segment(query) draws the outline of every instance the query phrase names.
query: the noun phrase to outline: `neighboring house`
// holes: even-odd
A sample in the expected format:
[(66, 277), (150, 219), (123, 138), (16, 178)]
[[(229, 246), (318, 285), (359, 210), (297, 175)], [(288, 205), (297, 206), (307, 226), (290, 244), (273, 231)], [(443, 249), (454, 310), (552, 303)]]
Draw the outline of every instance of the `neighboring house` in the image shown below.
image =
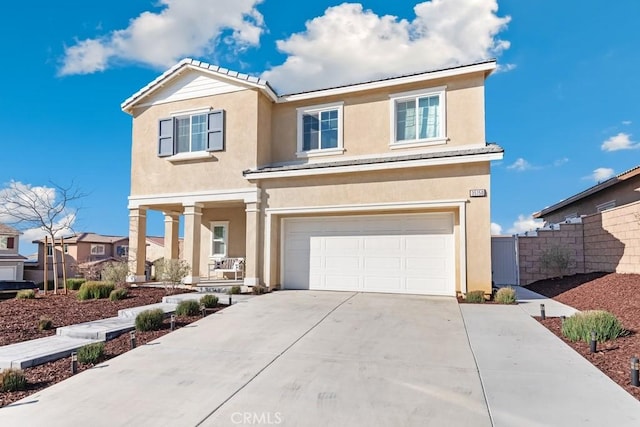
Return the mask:
[(616, 207), (625, 205), (640, 200), (640, 166), (631, 169), (598, 184), (533, 214), (534, 218), (543, 219), (546, 223), (553, 224), (561, 223), (571, 219), (600, 212)]
[(166, 257), (177, 258), (179, 217), (184, 219), (184, 258), (193, 269), (186, 283), (198, 283), (217, 260), (240, 257), (245, 259), (245, 284), (294, 289), (311, 289), (452, 295), (472, 289), (491, 291), (490, 208), (490, 161), (503, 159), (503, 148), (485, 142), (484, 94), (486, 77), (497, 68), (494, 60), (386, 79), (288, 95), (278, 95), (266, 81), (186, 58), (123, 102), (122, 109), (133, 117), (130, 210), (129, 257), (136, 265), (136, 280), (143, 280), (148, 209), (164, 212)]
[(2, 224), (0, 224), (0, 280), (23, 280), (23, 275), (24, 263), (26, 257), (19, 255), (19, 238), (20, 232), (12, 227)]

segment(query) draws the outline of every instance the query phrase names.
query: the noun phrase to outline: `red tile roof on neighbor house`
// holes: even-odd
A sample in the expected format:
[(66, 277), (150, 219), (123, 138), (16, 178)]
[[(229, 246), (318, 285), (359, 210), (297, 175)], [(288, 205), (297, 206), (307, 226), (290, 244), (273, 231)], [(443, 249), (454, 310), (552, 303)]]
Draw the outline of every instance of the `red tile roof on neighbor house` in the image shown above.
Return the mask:
[(0, 223), (0, 235), (4, 235), (15, 236), (21, 234), (18, 230), (5, 224)]
[[(562, 200), (555, 204), (547, 207), (538, 212), (533, 213), (533, 218), (540, 218), (562, 208), (605, 189), (623, 182), (640, 174), (640, 165), (639, 165), (593, 186), (581, 192)], [(635, 190), (639, 191), (640, 189)]]

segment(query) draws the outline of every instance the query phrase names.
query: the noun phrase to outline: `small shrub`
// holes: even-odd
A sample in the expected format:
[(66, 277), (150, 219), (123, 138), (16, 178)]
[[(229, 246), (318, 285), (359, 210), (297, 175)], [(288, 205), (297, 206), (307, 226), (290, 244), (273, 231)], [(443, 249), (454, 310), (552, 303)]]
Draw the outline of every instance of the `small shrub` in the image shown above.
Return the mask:
[(601, 342), (617, 338), (627, 333), (626, 332), (619, 320), (613, 314), (603, 310), (588, 310), (573, 315), (567, 318), (564, 322), (562, 328), (562, 334), (568, 339), (572, 341), (583, 341), (589, 343), (591, 339), (591, 331), (595, 331), (597, 341)]
[(175, 259), (167, 259), (161, 258), (154, 263), (156, 279), (168, 285), (175, 289), (191, 271), (189, 264), (185, 260)]
[(77, 352), (78, 363), (89, 364), (94, 364), (98, 362), (103, 357), (104, 353), (104, 343), (102, 342), (95, 343), (89, 344), (79, 348)]
[(483, 303), (485, 302), (484, 291), (480, 290), (474, 290), (473, 291), (469, 291), (466, 295), (465, 300), (467, 303)]
[(109, 300), (113, 301), (121, 300), (127, 297), (128, 291), (126, 288), (117, 288), (112, 291), (109, 295)]
[(156, 309), (151, 309), (140, 312), (136, 317), (135, 322), (135, 326), (136, 330), (141, 331), (149, 331), (158, 330), (162, 328), (163, 321), (164, 317), (164, 313), (162, 309), (158, 308)]
[(549, 274), (554, 274), (558, 277), (563, 277), (567, 272), (571, 261), (571, 257), (567, 248), (560, 246), (553, 246), (542, 251), (540, 258), (541, 265)]
[(201, 297), (200, 302), (201, 305), (206, 308), (215, 308), (217, 305), (218, 301), (218, 297), (214, 295), (210, 295), (208, 294)]
[(176, 309), (176, 315), (181, 316), (194, 316), (200, 314), (200, 304), (195, 300), (184, 300), (179, 303)]
[(86, 282), (86, 279), (82, 278), (70, 278), (72, 279), (67, 279), (67, 289), (76, 291), (80, 289), (81, 285)]
[(18, 369), (7, 369), (0, 372), (0, 391), (5, 392), (9, 392), (20, 391), (25, 389), (27, 384), (26, 378), (23, 371)]
[(495, 301), (500, 304), (515, 304), (516, 300), (516, 294), (515, 290), (511, 287), (504, 287), (499, 289), (495, 295)]
[(15, 298), (18, 299), (34, 299), (35, 297), (35, 291), (31, 289), (27, 290), (22, 290), (18, 291)]
[(48, 330), (52, 329), (53, 325), (53, 322), (51, 318), (45, 317), (41, 317), (39, 321), (38, 322), (38, 330), (41, 331)]
[(82, 284), (77, 294), (77, 299), (82, 300), (108, 298), (111, 292), (115, 289), (115, 285), (111, 283), (101, 282), (89, 281)]
[(227, 294), (233, 295), (234, 294), (240, 294), (241, 292), (241, 287), (237, 285), (233, 285), (227, 292)]
[(264, 294), (268, 292), (268, 288), (266, 286), (262, 285), (256, 285), (252, 287), (252, 293), (255, 295), (259, 295)]
[(121, 285), (125, 283), (128, 275), (129, 275), (129, 264), (125, 261), (112, 261), (105, 264), (101, 272), (101, 276), (102, 280), (112, 283), (116, 285)]

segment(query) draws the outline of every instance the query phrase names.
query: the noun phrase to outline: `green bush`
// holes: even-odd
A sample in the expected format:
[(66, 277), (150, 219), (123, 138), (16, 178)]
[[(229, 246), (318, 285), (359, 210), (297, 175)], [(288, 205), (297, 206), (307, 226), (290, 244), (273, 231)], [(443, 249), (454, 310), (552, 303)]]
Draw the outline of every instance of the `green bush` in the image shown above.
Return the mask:
[(104, 354), (104, 346), (105, 346), (103, 342), (99, 342), (90, 344), (89, 344), (79, 348), (77, 351), (77, 358), (79, 363), (88, 364), (94, 364), (100, 361)]
[(554, 246), (543, 250), (540, 257), (540, 261), (544, 270), (550, 274), (554, 274), (558, 277), (563, 277), (568, 271), (571, 261), (571, 256), (568, 249), (562, 246)]
[(195, 300), (182, 300), (178, 305), (176, 309), (176, 315), (181, 316), (194, 316), (200, 314), (200, 304)]
[(591, 331), (595, 331), (597, 341), (600, 342), (611, 340), (626, 334), (626, 330), (623, 328), (621, 323), (613, 314), (603, 310), (589, 310), (574, 314), (573, 316), (566, 318), (562, 326), (562, 332), (565, 337), (572, 341), (583, 341), (589, 343), (591, 339)]
[(255, 295), (259, 295), (264, 294), (268, 292), (268, 288), (266, 286), (260, 285), (256, 285), (252, 287), (252, 293)]
[(208, 294), (201, 297), (200, 302), (201, 305), (206, 308), (214, 308), (217, 306), (218, 302), (218, 297), (214, 295), (210, 295)]
[(91, 281), (89, 281), (82, 284), (77, 294), (77, 299), (82, 300), (108, 298), (111, 292), (115, 289), (115, 285), (111, 283)]
[(129, 274), (129, 264), (125, 261), (112, 261), (105, 264), (101, 272), (101, 276), (102, 280), (112, 283), (116, 285), (122, 285), (126, 283), (126, 279)]
[(53, 322), (51, 318), (45, 317), (41, 317), (39, 321), (38, 322), (38, 330), (43, 331), (52, 329), (53, 325)]
[(141, 331), (149, 331), (158, 330), (162, 328), (163, 321), (164, 317), (164, 313), (162, 309), (158, 308), (156, 309), (151, 309), (140, 312), (136, 317), (135, 322), (135, 326), (136, 330)]
[(484, 303), (485, 301), (484, 291), (480, 290), (474, 290), (473, 291), (469, 291), (466, 295), (465, 300), (467, 303)]
[(515, 290), (511, 287), (503, 287), (498, 290), (495, 296), (495, 301), (500, 304), (516, 304), (516, 294)]
[(18, 369), (7, 369), (0, 372), (0, 391), (5, 392), (9, 392), (20, 391), (25, 389), (27, 384), (26, 378), (23, 371)]
[(121, 300), (127, 297), (128, 291), (126, 288), (117, 288), (112, 291), (109, 295), (109, 300), (113, 301)]
[(29, 290), (22, 290), (18, 291), (15, 298), (18, 299), (34, 299), (35, 297), (35, 291), (31, 289), (27, 289)]
[(86, 282), (86, 279), (82, 278), (70, 278), (72, 279), (67, 279), (67, 289), (76, 291), (80, 289), (81, 285)]
[(229, 295), (236, 294), (240, 294), (241, 292), (241, 287), (237, 285), (233, 285), (228, 291), (227, 294), (231, 294)]

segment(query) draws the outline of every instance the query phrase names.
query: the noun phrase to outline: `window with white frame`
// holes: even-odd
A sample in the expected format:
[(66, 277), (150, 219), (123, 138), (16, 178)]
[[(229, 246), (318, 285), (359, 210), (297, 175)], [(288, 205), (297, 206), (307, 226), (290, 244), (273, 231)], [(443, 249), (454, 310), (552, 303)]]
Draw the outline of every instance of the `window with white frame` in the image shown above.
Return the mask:
[(119, 257), (128, 257), (128, 255), (129, 247), (126, 245), (120, 245), (116, 246), (116, 255)]
[(308, 155), (319, 154), (333, 154), (343, 152), (342, 129), (343, 103), (334, 103), (310, 107), (300, 108), (297, 111), (298, 145), (297, 143), (298, 154)]
[(105, 245), (101, 244), (91, 244), (90, 250), (90, 254), (93, 255), (104, 255), (105, 253)]
[[(52, 244), (48, 244), (47, 247), (47, 256), (51, 257), (53, 252), (53, 249)], [(65, 254), (68, 254), (68, 245), (66, 244), (64, 244), (64, 250), (63, 250)], [(56, 247), (57, 248), (58, 248), (57, 244)]]
[(0, 236), (0, 250), (14, 249), (15, 241), (15, 237), (4, 236)]
[(616, 203), (615, 200), (611, 200), (611, 201), (606, 202), (596, 206), (597, 210), (597, 212), (601, 212), (616, 207)]
[(172, 117), (159, 120), (158, 129), (158, 156), (165, 157), (181, 154), (224, 150), (225, 110), (202, 110), (197, 112), (178, 114)]
[(445, 87), (431, 89), (427, 91), (417, 91), (391, 95), (391, 110), (392, 144), (419, 144), (440, 143), (446, 140), (445, 127)]
[(211, 232), (212, 236), (211, 243), (211, 258), (222, 258), (227, 257), (228, 243), (228, 222), (224, 221), (211, 222)]

